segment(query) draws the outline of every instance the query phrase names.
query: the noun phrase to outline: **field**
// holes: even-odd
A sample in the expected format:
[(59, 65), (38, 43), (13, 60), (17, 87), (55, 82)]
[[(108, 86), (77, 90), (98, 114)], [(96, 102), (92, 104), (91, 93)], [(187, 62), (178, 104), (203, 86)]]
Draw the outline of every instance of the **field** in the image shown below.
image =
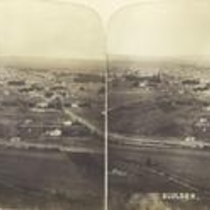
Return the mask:
[[(143, 194), (152, 192), (163, 193), (188, 193), (203, 194), (205, 198), (209, 198), (210, 186), (208, 181), (210, 172), (208, 165), (210, 161), (210, 156), (209, 151), (203, 152), (202, 150), (182, 149), (168, 149), (140, 147), (133, 146), (135, 147), (121, 147), (109, 150), (109, 197), (111, 209), (121, 209), (125, 208), (127, 199), (136, 194), (141, 193)], [(186, 206), (182, 208), (184, 209), (191, 208)]]
[(104, 85), (103, 68), (92, 61), (92, 63), (80, 61), (79, 64), (68, 67), (69, 68), (42, 66), (1, 66), (0, 71), (0, 188), (0, 208), (5, 209), (36, 210), (98, 210), (103, 209), (103, 192), (104, 188), (103, 157), (103, 136), (99, 135), (103, 130), (104, 121), (102, 113), (104, 110)]
[[(117, 149), (110, 153), (110, 166), (118, 168), (118, 167), (122, 170), (128, 170), (128, 174), (135, 175), (135, 173), (142, 175), (149, 179), (150, 174), (150, 170), (146, 170), (151, 167), (158, 172), (164, 172), (165, 174), (151, 174), (151, 176), (155, 177), (159, 180), (164, 179), (164, 182), (168, 182), (167, 177), (178, 177), (182, 180), (186, 180), (187, 183), (190, 183), (202, 191), (210, 191), (210, 186), (207, 182), (210, 172), (208, 169), (208, 165), (210, 160), (210, 156), (209, 151), (198, 150), (188, 149), (178, 149), (174, 148), (168, 149), (163, 148), (141, 147), (121, 147)], [(153, 191), (151, 192), (162, 191), (164, 192), (169, 191), (176, 191), (176, 188), (170, 187), (166, 187), (158, 181), (152, 178), (151, 181), (145, 182), (141, 181), (139, 184), (139, 190), (146, 191)], [(150, 183), (152, 187), (151, 188), (147, 185), (144, 186), (144, 183)], [(173, 179), (169, 180), (169, 184), (171, 180), (173, 184)], [(147, 163), (149, 159), (150, 163)]]
[[(195, 193), (197, 196), (201, 194), (208, 199), (210, 192), (210, 187), (209, 183), (210, 171), (208, 167), (210, 160), (210, 151), (201, 146), (200, 149), (194, 145), (197, 143), (208, 144), (210, 137), (210, 105), (209, 101), (210, 91), (210, 80), (207, 76), (209, 73), (209, 68), (187, 64), (169, 63), (165, 65), (161, 63), (128, 62), (124, 60), (116, 62), (114, 60), (110, 65), (108, 89), (109, 87), (108, 98), (109, 108), (108, 112), (109, 140), (109, 193), (110, 209), (116, 210), (133, 209), (137, 210), (141, 209), (193, 209), (192, 203), (185, 202), (186, 206), (177, 202), (164, 202), (160, 199), (154, 199), (161, 205), (147, 206), (148, 201), (144, 200), (142, 205), (135, 200), (134, 204), (129, 207), (131, 198), (140, 195), (144, 197), (148, 193), (154, 192), (161, 193)], [(207, 199), (207, 204), (201, 205), (201, 201), (195, 209), (209, 209), (209, 200)], [(189, 147), (183, 147), (182, 143), (187, 143)], [(154, 205), (153, 197), (149, 199)], [(167, 141), (167, 145), (162, 143)]]
[(68, 155), (55, 152), (50, 153), (35, 151), (29, 151), (10, 149), (4, 149), (0, 148), (0, 166), (1, 164), (0, 173), (0, 203), (1, 207), (10, 208), (15, 207), (15, 209), (34, 209), (36, 208), (46, 210), (58, 209), (62, 210), (73, 209), (77, 210), (90, 209), (96, 209), (94, 210), (102, 209), (103, 185), (103, 176), (98, 176), (100, 175), (91, 171), (93, 167), (86, 165), (79, 165), (71, 160)]
[[(209, 129), (210, 125), (209, 120), (210, 113), (209, 104), (210, 81), (202, 76), (201, 72), (208, 71), (208, 69), (200, 67), (185, 66), (157, 67), (144, 67), (143, 65), (139, 64), (138, 69), (132, 71), (132, 67), (127, 67), (127, 71), (120, 71), (120, 65), (116, 71), (110, 72), (109, 81), (109, 90), (108, 94), (109, 112), (109, 128), (110, 132), (144, 136), (165, 137), (178, 137), (183, 139), (187, 136), (193, 136), (204, 141), (208, 141), (210, 134)], [(191, 77), (189, 76), (190, 72), (195, 72)], [(204, 119), (205, 123), (198, 123)]]

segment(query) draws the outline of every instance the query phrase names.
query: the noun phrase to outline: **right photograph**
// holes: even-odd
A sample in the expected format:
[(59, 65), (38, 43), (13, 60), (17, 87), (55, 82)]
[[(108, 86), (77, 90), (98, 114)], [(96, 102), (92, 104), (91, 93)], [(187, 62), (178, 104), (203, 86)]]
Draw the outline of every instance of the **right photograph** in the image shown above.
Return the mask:
[(108, 202), (109, 210), (205, 210), (210, 208), (210, 166), (210, 40), (210, 2), (206, 1), (198, 2), (190, 0), (186, 1), (167, 1), (144, 2), (124, 7), (114, 14), (110, 20), (108, 28), (108, 152)]

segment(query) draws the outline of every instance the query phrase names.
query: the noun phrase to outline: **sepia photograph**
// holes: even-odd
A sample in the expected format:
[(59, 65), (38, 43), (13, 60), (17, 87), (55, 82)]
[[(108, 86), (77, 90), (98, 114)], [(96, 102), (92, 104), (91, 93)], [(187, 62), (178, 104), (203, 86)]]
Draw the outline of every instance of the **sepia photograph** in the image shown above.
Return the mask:
[(104, 111), (105, 85), (104, 74), (105, 70), (104, 51), (104, 37), (102, 27), (99, 19), (90, 9), (72, 4), (55, 2), (23, 1), (0, 1), (0, 142), (0, 209), (13, 210), (102, 210), (104, 205)]
[(108, 108), (107, 112), (108, 118), (108, 197), (110, 210), (120, 210), (167, 209), (171, 210), (202, 209), (208, 209), (210, 188), (209, 184), (210, 172), (209, 168), (210, 160), (210, 111), (209, 107), (210, 85), (210, 56), (209, 39), (210, 30), (209, 2), (181, 1), (158, 1), (153, 3), (145, 2), (124, 7), (113, 16), (109, 24), (108, 37), (108, 48), (109, 52), (108, 65)]
[(0, 210), (206, 210), (210, 208), (210, 167), (210, 4), (208, 0), (199, 1), (193, 0), (109, 0), (103, 2), (99, 0), (10, 0), (0, 2)]
[(158, 192), (162, 193), (169, 192), (189, 192), (200, 193), (209, 197), (210, 186), (208, 186), (210, 173), (208, 166), (210, 162), (209, 125), (209, 94), (210, 92), (208, 75), (210, 71), (210, 67), (203, 67), (181, 63), (158, 63), (146, 62), (134, 63), (132, 60), (132, 67), (128, 66), (123, 62), (122, 66), (117, 62), (114, 73), (109, 75), (109, 108), (108, 112), (109, 124), (109, 182), (110, 190), (115, 187), (126, 194), (137, 192)]

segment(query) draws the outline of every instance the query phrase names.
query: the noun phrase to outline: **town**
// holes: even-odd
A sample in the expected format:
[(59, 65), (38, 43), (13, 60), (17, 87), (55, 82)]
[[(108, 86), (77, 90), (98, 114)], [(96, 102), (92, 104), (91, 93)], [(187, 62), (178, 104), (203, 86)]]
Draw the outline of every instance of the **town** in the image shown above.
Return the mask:
[[(109, 80), (109, 116), (110, 122), (109, 124), (110, 132), (120, 132), (128, 134), (134, 134), (142, 136), (158, 137), (160, 138), (165, 137), (173, 140), (174, 136), (192, 143), (196, 140), (209, 141), (210, 133), (210, 78), (203, 76), (199, 79), (199, 75), (189, 73), (194, 71), (191, 66), (187, 67), (185, 66), (178, 69), (179, 70), (171, 68), (166, 70), (163, 68), (139, 68), (133, 70), (128, 68), (126, 71), (110, 71), (111, 73)], [(209, 72), (209, 68), (203, 68), (203, 71)], [(129, 119), (133, 121), (133, 123), (128, 123)], [(181, 72), (186, 75), (182, 76), (179, 72)], [(199, 67), (196, 71), (200, 71)], [(115, 121), (116, 118), (118, 122)]]
[[(0, 123), (0, 138), (12, 142), (26, 141), (29, 142), (48, 142), (46, 141), (69, 144), (70, 142), (69, 137), (74, 138), (90, 137), (95, 134), (95, 131), (90, 129), (78, 119), (74, 118), (71, 114), (67, 114), (67, 110), (72, 111), (81, 115), (92, 115), (93, 121), (101, 125), (103, 121), (101, 113), (103, 110), (103, 100), (104, 88), (103, 77), (99, 75), (93, 75), (82, 73), (62, 73), (62, 71), (54, 71), (50, 72), (45, 70), (16, 69), (8, 66), (7, 68), (1, 69), (0, 88), (1, 93), (0, 104), (0, 114), (1, 118)], [(99, 97), (92, 97), (97, 94)]]
[(0, 166), (0, 196), (1, 208), (10, 209), (14, 203), (16, 209), (69, 209), (82, 210), (84, 209), (97, 210), (103, 207), (103, 178), (104, 174), (103, 170), (104, 136), (103, 138), (104, 116), (104, 76), (101, 69), (93, 71), (86, 71), (87, 66), (82, 69), (38, 67), (33, 67), (21, 66), (2, 66), (0, 69)]
[[(173, 202), (163, 201), (160, 195), (163, 194), (178, 192), (182, 193), (186, 192), (201, 198), (202, 202), (194, 201), (189, 201), (183, 209), (191, 209), (190, 205), (197, 205), (202, 209), (210, 203), (208, 199), (210, 190), (210, 186), (208, 181), (210, 172), (208, 168), (210, 160), (210, 82), (209, 67), (180, 62), (145, 61), (123, 60), (121, 61), (113, 61), (109, 63), (108, 92), (108, 106), (109, 132), (108, 136), (109, 142), (109, 196), (110, 209), (126, 209), (125, 206), (130, 204), (135, 209), (139, 209), (134, 205), (140, 206), (142, 199), (158, 199), (162, 206), (161, 209), (176, 209), (177, 206), (182, 205), (182, 201), (176, 202), (176, 208)], [(153, 196), (149, 192), (157, 192), (160, 194)]]

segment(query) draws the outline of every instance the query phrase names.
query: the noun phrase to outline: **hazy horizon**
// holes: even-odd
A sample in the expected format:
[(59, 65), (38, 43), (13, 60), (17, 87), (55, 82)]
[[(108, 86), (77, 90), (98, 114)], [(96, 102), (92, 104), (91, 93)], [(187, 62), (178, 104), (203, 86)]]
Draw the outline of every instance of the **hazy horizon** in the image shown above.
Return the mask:
[(49, 69), (47, 68), (56, 69), (69, 69), (72, 71), (76, 70), (80, 70), (85, 72), (93, 71), (91, 72), (100, 71), (98, 72), (104, 71), (105, 65), (105, 60), (100, 59), (74, 58), (70, 59), (62, 58), (54, 58), (34, 57), (27, 57), (29, 56), (23, 57), (17, 56), (13, 57), (9, 56), (3, 56), (5, 57), (0, 56), (0, 67), (10, 67), (31, 68), (36, 68), (40, 69), (44, 68)]

